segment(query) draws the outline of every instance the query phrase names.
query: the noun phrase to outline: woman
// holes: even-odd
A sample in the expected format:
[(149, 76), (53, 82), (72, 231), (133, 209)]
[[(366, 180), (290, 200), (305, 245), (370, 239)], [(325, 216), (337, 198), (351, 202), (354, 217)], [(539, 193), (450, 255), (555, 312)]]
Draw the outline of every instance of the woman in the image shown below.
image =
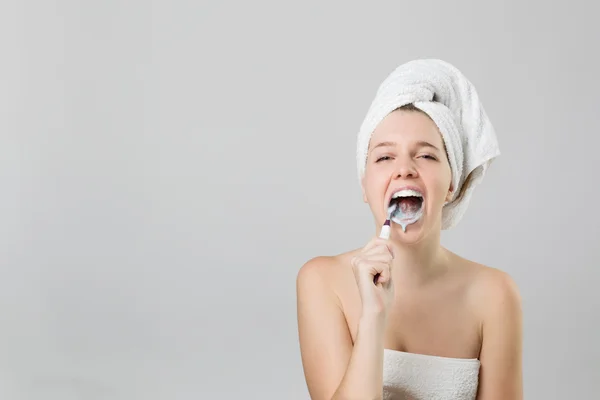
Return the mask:
[[(483, 177), (486, 168), (499, 153), (494, 132), (471, 84), (456, 68), (440, 60), (417, 60), (398, 67), (381, 85), (359, 134), (359, 174), (364, 202), (368, 203), (375, 220), (376, 234), (365, 246), (339, 255), (315, 257), (302, 266), (297, 277), (298, 322), (301, 354), (308, 389), (313, 400), (348, 399), (455, 399), (503, 400), (522, 399), (522, 322), (520, 296), (512, 279), (504, 272), (463, 258), (440, 245), (440, 231), (456, 224), (466, 209), (472, 190)], [(391, 232), (388, 239), (376, 236), (392, 210)]]

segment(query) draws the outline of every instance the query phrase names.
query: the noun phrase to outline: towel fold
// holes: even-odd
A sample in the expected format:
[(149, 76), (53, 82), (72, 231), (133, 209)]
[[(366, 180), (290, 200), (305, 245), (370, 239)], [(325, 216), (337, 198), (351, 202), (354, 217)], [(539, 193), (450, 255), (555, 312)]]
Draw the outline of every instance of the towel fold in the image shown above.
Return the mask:
[(360, 180), (364, 174), (371, 135), (377, 126), (389, 113), (402, 106), (410, 103), (426, 113), (434, 121), (442, 135), (445, 144), (452, 173), (453, 194), (451, 200), (445, 204), (442, 213), (442, 229), (448, 229), (456, 225), (465, 213), (475, 187), (481, 182), (490, 164), (500, 153), (495, 131), (485, 111), (473, 84), (454, 66), (442, 60), (427, 59), (410, 61), (397, 67), (381, 84), (362, 124), (358, 135), (357, 146), (357, 163)]

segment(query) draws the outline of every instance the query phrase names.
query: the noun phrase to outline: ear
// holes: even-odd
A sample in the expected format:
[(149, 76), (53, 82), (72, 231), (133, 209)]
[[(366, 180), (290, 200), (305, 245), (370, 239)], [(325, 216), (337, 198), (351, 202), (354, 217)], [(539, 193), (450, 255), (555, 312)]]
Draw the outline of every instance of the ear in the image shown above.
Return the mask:
[(454, 190), (453, 184), (451, 182), (451, 184), (445, 199), (446, 202), (450, 202), (451, 201)]

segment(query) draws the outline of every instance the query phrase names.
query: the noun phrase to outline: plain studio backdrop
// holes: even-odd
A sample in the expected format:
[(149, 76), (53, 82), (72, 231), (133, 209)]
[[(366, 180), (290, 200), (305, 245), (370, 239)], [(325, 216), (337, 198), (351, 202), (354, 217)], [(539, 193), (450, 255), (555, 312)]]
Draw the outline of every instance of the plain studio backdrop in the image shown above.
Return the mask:
[(295, 276), (309, 258), (362, 247), (376, 231), (367, 205), (362, 202), (355, 167), (356, 134), (379, 84), (397, 65), (415, 58), (440, 58), (457, 65), (476, 86), (498, 135), (502, 152), (475, 193), (466, 216), (455, 229), (443, 232), (443, 244), (463, 256), (509, 272), (521, 289), (524, 311), (524, 379), (526, 399), (590, 399), (600, 394), (600, 228), (598, 162), (600, 150), (598, 107), (600, 58), (597, 13), (582, 1), (558, 2), (375, 2), (358, 6), (347, 2), (47, 1), (4, 0), (0, 6), (0, 188), (0, 398), (12, 400), (308, 399), (297, 339)]

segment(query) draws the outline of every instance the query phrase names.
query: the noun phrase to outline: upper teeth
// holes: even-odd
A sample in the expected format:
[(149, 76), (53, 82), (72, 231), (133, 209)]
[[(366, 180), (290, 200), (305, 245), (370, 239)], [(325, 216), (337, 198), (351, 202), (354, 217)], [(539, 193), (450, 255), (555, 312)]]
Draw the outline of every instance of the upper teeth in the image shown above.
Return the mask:
[(405, 197), (413, 196), (420, 197), (422, 198), (423, 196), (420, 192), (410, 189), (405, 189), (394, 193), (392, 197), (392, 198)]

